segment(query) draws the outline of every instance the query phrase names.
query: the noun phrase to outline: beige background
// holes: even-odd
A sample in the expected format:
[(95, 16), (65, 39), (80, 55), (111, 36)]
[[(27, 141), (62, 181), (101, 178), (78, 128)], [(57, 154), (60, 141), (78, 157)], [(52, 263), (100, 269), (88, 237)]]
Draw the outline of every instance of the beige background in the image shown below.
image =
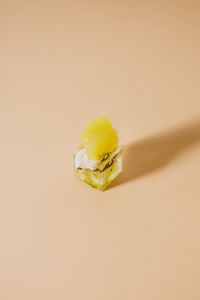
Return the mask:
[[(0, 1), (0, 250), (0, 300), (42, 300), (46, 299), (73, 300), (200, 300), (200, 111), (200, 1), (194, 1), (74, 1)], [(72, 151), (79, 145), (79, 138), (86, 121), (106, 112), (118, 130), (121, 143), (124, 147), (124, 173), (102, 194), (73, 177)]]

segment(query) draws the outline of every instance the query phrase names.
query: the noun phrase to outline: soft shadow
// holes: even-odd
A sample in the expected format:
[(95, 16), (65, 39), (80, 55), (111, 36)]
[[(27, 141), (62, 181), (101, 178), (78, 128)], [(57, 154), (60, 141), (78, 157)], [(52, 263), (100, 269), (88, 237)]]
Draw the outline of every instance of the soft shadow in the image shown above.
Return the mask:
[(200, 141), (200, 119), (197, 120), (179, 127), (177, 127), (159, 134), (148, 137), (138, 141), (133, 142), (124, 147), (123, 152), (123, 171), (115, 181), (111, 184), (109, 188), (131, 181), (137, 178), (153, 172), (158, 170), (166, 165), (182, 151), (188, 147)]

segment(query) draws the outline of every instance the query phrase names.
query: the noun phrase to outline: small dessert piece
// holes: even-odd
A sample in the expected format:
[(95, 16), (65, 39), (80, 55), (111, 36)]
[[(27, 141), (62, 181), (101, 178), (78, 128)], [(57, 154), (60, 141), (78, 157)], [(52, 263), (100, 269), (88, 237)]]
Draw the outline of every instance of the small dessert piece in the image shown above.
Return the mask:
[(74, 157), (74, 165), (75, 173), (81, 180), (98, 189), (103, 190), (122, 170), (122, 166), (121, 149), (118, 145), (118, 138), (116, 130), (113, 127), (111, 122), (107, 116), (103, 115), (87, 123), (86, 127), (81, 136), (81, 140), (82, 144), (79, 149), (75, 152)]

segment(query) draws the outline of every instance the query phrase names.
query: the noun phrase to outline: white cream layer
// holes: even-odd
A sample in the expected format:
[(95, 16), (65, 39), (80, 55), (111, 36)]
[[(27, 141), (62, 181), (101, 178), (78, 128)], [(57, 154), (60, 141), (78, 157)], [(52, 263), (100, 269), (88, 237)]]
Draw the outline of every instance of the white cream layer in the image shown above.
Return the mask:
[(78, 168), (94, 170), (96, 169), (98, 164), (99, 164), (101, 160), (89, 160), (87, 155), (87, 151), (86, 153), (85, 149), (80, 149), (82, 150), (77, 151), (75, 155), (75, 167)]

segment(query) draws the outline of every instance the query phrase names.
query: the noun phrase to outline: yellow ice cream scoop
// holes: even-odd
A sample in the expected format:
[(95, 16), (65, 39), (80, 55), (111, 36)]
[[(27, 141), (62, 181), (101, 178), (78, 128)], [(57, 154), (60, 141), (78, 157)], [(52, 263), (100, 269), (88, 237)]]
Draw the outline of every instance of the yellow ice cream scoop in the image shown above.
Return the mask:
[(116, 150), (118, 146), (118, 139), (117, 132), (113, 127), (111, 122), (107, 116), (103, 115), (104, 116), (97, 117), (96, 119), (92, 120), (87, 123), (86, 127), (81, 136), (81, 140), (83, 148), (86, 150), (88, 157), (91, 160), (99, 160), (107, 154), (108, 154)]

